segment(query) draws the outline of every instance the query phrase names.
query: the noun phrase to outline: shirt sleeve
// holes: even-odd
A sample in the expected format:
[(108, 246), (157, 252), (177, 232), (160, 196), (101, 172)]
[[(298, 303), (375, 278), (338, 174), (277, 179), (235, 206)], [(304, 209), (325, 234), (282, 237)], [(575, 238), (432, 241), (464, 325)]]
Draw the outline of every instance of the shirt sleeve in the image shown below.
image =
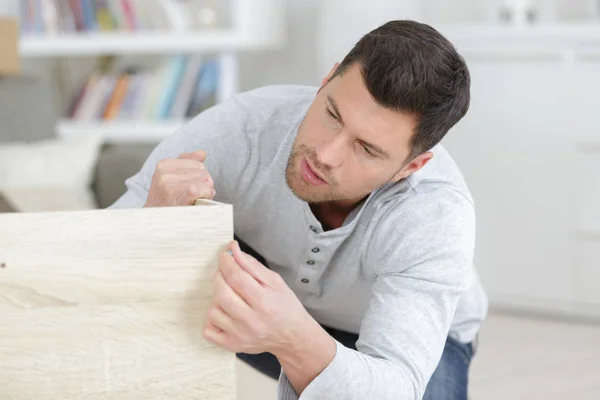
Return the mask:
[(159, 161), (168, 158), (176, 158), (183, 153), (204, 150), (207, 154), (205, 165), (215, 183), (215, 190), (217, 194), (215, 200), (231, 204), (237, 189), (239, 193), (238, 185), (250, 155), (250, 137), (249, 132), (253, 127), (247, 108), (244, 103), (236, 96), (203, 112), (160, 143), (150, 155), (139, 172), (125, 181), (126, 192), (113, 204), (108, 208), (140, 208), (145, 204), (155, 168)]
[(440, 359), (460, 294), (467, 289), (472, 279), (475, 227), (474, 205), (466, 198), (453, 190), (442, 190), (432, 194), (416, 195), (391, 209), (377, 228), (377, 233), (369, 245), (367, 258), (378, 272), (373, 288), (368, 311), (362, 323), (356, 352), (336, 342), (338, 349), (333, 360), (298, 397), (282, 370), (279, 383), (278, 400), (300, 399), (305, 400), (342, 399), (353, 400), (376, 399), (380, 400), (421, 399), (428, 382)]

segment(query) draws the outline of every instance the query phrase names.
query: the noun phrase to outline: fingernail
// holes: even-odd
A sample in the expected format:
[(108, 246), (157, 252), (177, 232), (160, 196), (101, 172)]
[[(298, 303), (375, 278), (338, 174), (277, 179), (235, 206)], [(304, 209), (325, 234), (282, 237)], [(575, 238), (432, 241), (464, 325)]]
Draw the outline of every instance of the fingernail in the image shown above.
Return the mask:
[(226, 253), (231, 256), (233, 256), (233, 252), (232, 251), (228, 249), (227, 251), (226, 249)]

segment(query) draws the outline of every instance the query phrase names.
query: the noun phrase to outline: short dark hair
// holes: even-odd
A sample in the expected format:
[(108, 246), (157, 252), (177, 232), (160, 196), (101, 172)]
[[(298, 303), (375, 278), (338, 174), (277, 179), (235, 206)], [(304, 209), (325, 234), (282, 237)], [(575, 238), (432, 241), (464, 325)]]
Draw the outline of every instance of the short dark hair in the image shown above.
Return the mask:
[(389, 21), (361, 38), (343, 60), (331, 79), (358, 62), (365, 83), (368, 90), (377, 103), (387, 108), (414, 115), (418, 122), (416, 130), (411, 140), (411, 159), (429, 150), (439, 143), (451, 128), (467, 113), (470, 102), (470, 75), (464, 59), (447, 39), (431, 26), (411, 20)]

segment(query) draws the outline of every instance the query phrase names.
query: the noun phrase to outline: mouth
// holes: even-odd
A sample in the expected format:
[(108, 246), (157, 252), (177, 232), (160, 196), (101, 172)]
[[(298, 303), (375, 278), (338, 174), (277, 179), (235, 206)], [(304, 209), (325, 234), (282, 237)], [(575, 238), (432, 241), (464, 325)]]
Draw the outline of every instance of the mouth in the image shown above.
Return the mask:
[(327, 184), (327, 180), (323, 179), (321, 174), (312, 167), (307, 159), (303, 157), (301, 164), (300, 170), (302, 177), (307, 183), (318, 186), (325, 185)]

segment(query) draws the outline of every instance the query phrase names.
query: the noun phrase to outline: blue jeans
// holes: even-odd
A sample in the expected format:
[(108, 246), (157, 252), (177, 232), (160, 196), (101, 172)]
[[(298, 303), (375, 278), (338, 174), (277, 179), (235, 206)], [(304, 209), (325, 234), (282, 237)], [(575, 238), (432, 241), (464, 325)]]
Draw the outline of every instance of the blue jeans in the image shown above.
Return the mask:
[[(426, 391), (422, 400), (467, 400), (469, 366), (474, 353), (474, 346), (470, 343), (465, 344), (448, 337), (446, 341), (442, 357), (427, 386)], [(276, 357), (269, 353), (254, 355), (239, 353), (237, 357), (261, 372), (275, 379), (279, 378), (281, 367)], [(355, 344), (358, 339), (358, 335), (325, 327), (323, 328), (337, 341), (347, 347), (356, 350)], [(242, 250), (252, 255), (265, 265), (265, 259), (236, 236)]]
[[(468, 380), (469, 365), (473, 356), (473, 344), (463, 344), (449, 337), (446, 342), (442, 357), (427, 386), (423, 400), (467, 400)], [(278, 380), (281, 368), (277, 358), (269, 353), (253, 355), (238, 353), (239, 358), (259, 371), (273, 378)], [(331, 336), (345, 346), (356, 350), (355, 343), (359, 339), (357, 335), (331, 329), (325, 328)]]

